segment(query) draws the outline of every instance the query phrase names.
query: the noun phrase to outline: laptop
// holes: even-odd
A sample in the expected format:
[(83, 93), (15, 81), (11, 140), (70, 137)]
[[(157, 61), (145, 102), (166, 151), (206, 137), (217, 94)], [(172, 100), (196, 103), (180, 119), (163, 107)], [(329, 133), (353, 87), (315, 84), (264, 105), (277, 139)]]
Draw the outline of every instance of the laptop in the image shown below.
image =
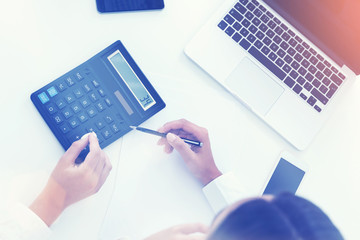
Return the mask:
[(237, 99), (295, 147), (299, 150), (304, 150), (310, 144), (342, 97), (351, 87), (360, 71), (360, 2), (353, 0), (316, 0), (225, 0), (222, 5), (190, 42), (185, 49), (186, 55), (202, 68)]

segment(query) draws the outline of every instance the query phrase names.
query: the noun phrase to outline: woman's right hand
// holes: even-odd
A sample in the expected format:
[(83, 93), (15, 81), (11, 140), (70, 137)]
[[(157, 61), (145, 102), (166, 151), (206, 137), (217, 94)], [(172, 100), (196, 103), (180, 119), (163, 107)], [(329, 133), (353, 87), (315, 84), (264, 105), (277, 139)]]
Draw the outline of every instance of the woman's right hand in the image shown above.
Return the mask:
[[(184, 119), (181, 119), (167, 123), (157, 131), (168, 134), (166, 138), (161, 138), (158, 143), (160, 145), (164, 145), (164, 152), (171, 153), (174, 149), (179, 152), (188, 168), (193, 174), (204, 186), (216, 178), (222, 175), (215, 164), (212, 153), (207, 129), (198, 126)], [(190, 139), (199, 141), (203, 143), (203, 147), (190, 146), (179, 137), (184, 137)]]

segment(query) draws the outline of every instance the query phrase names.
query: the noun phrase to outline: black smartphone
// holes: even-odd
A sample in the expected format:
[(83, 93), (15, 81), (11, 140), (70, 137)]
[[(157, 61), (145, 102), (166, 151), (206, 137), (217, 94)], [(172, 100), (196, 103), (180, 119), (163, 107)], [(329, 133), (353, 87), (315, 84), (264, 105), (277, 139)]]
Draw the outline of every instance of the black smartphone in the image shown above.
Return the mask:
[(97, 6), (98, 11), (102, 13), (111, 12), (132, 11), (146, 10), (163, 9), (164, 7), (164, 0), (96, 0)]

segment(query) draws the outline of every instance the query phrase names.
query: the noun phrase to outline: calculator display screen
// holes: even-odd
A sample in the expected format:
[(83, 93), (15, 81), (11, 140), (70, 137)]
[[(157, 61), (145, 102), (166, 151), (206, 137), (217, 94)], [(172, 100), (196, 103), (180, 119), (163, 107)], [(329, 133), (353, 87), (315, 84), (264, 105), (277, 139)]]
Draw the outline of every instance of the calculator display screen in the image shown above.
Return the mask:
[(128, 63), (119, 50), (118, 50), (111, 54), (108, 59), (116, 71), (120, 76), (132, 93), (137, 100), (140, 105), (145, 111), (156, 103), (154, 99), (150, 94), (138, 77)]

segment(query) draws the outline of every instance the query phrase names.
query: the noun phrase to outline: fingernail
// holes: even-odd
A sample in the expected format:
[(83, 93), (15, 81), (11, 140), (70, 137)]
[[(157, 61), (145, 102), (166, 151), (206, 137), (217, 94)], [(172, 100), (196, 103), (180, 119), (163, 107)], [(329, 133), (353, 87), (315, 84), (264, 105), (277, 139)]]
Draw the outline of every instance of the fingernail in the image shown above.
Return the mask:
[(176, 136), (172, 133), (168, 133), (167, 136), (167, 140), (170, 142), (174, 142), (176, 138)]
[(91, 133), (86, 133), (88, 134), (84, 134), (81, 138), (81, 139), (85, 139), (87, 137), (89, 137), (87, 136)]
[(95, 132), (91, 132), (91, 134), (93, 134), (96, 138), (97, 136), (97, 134)]

